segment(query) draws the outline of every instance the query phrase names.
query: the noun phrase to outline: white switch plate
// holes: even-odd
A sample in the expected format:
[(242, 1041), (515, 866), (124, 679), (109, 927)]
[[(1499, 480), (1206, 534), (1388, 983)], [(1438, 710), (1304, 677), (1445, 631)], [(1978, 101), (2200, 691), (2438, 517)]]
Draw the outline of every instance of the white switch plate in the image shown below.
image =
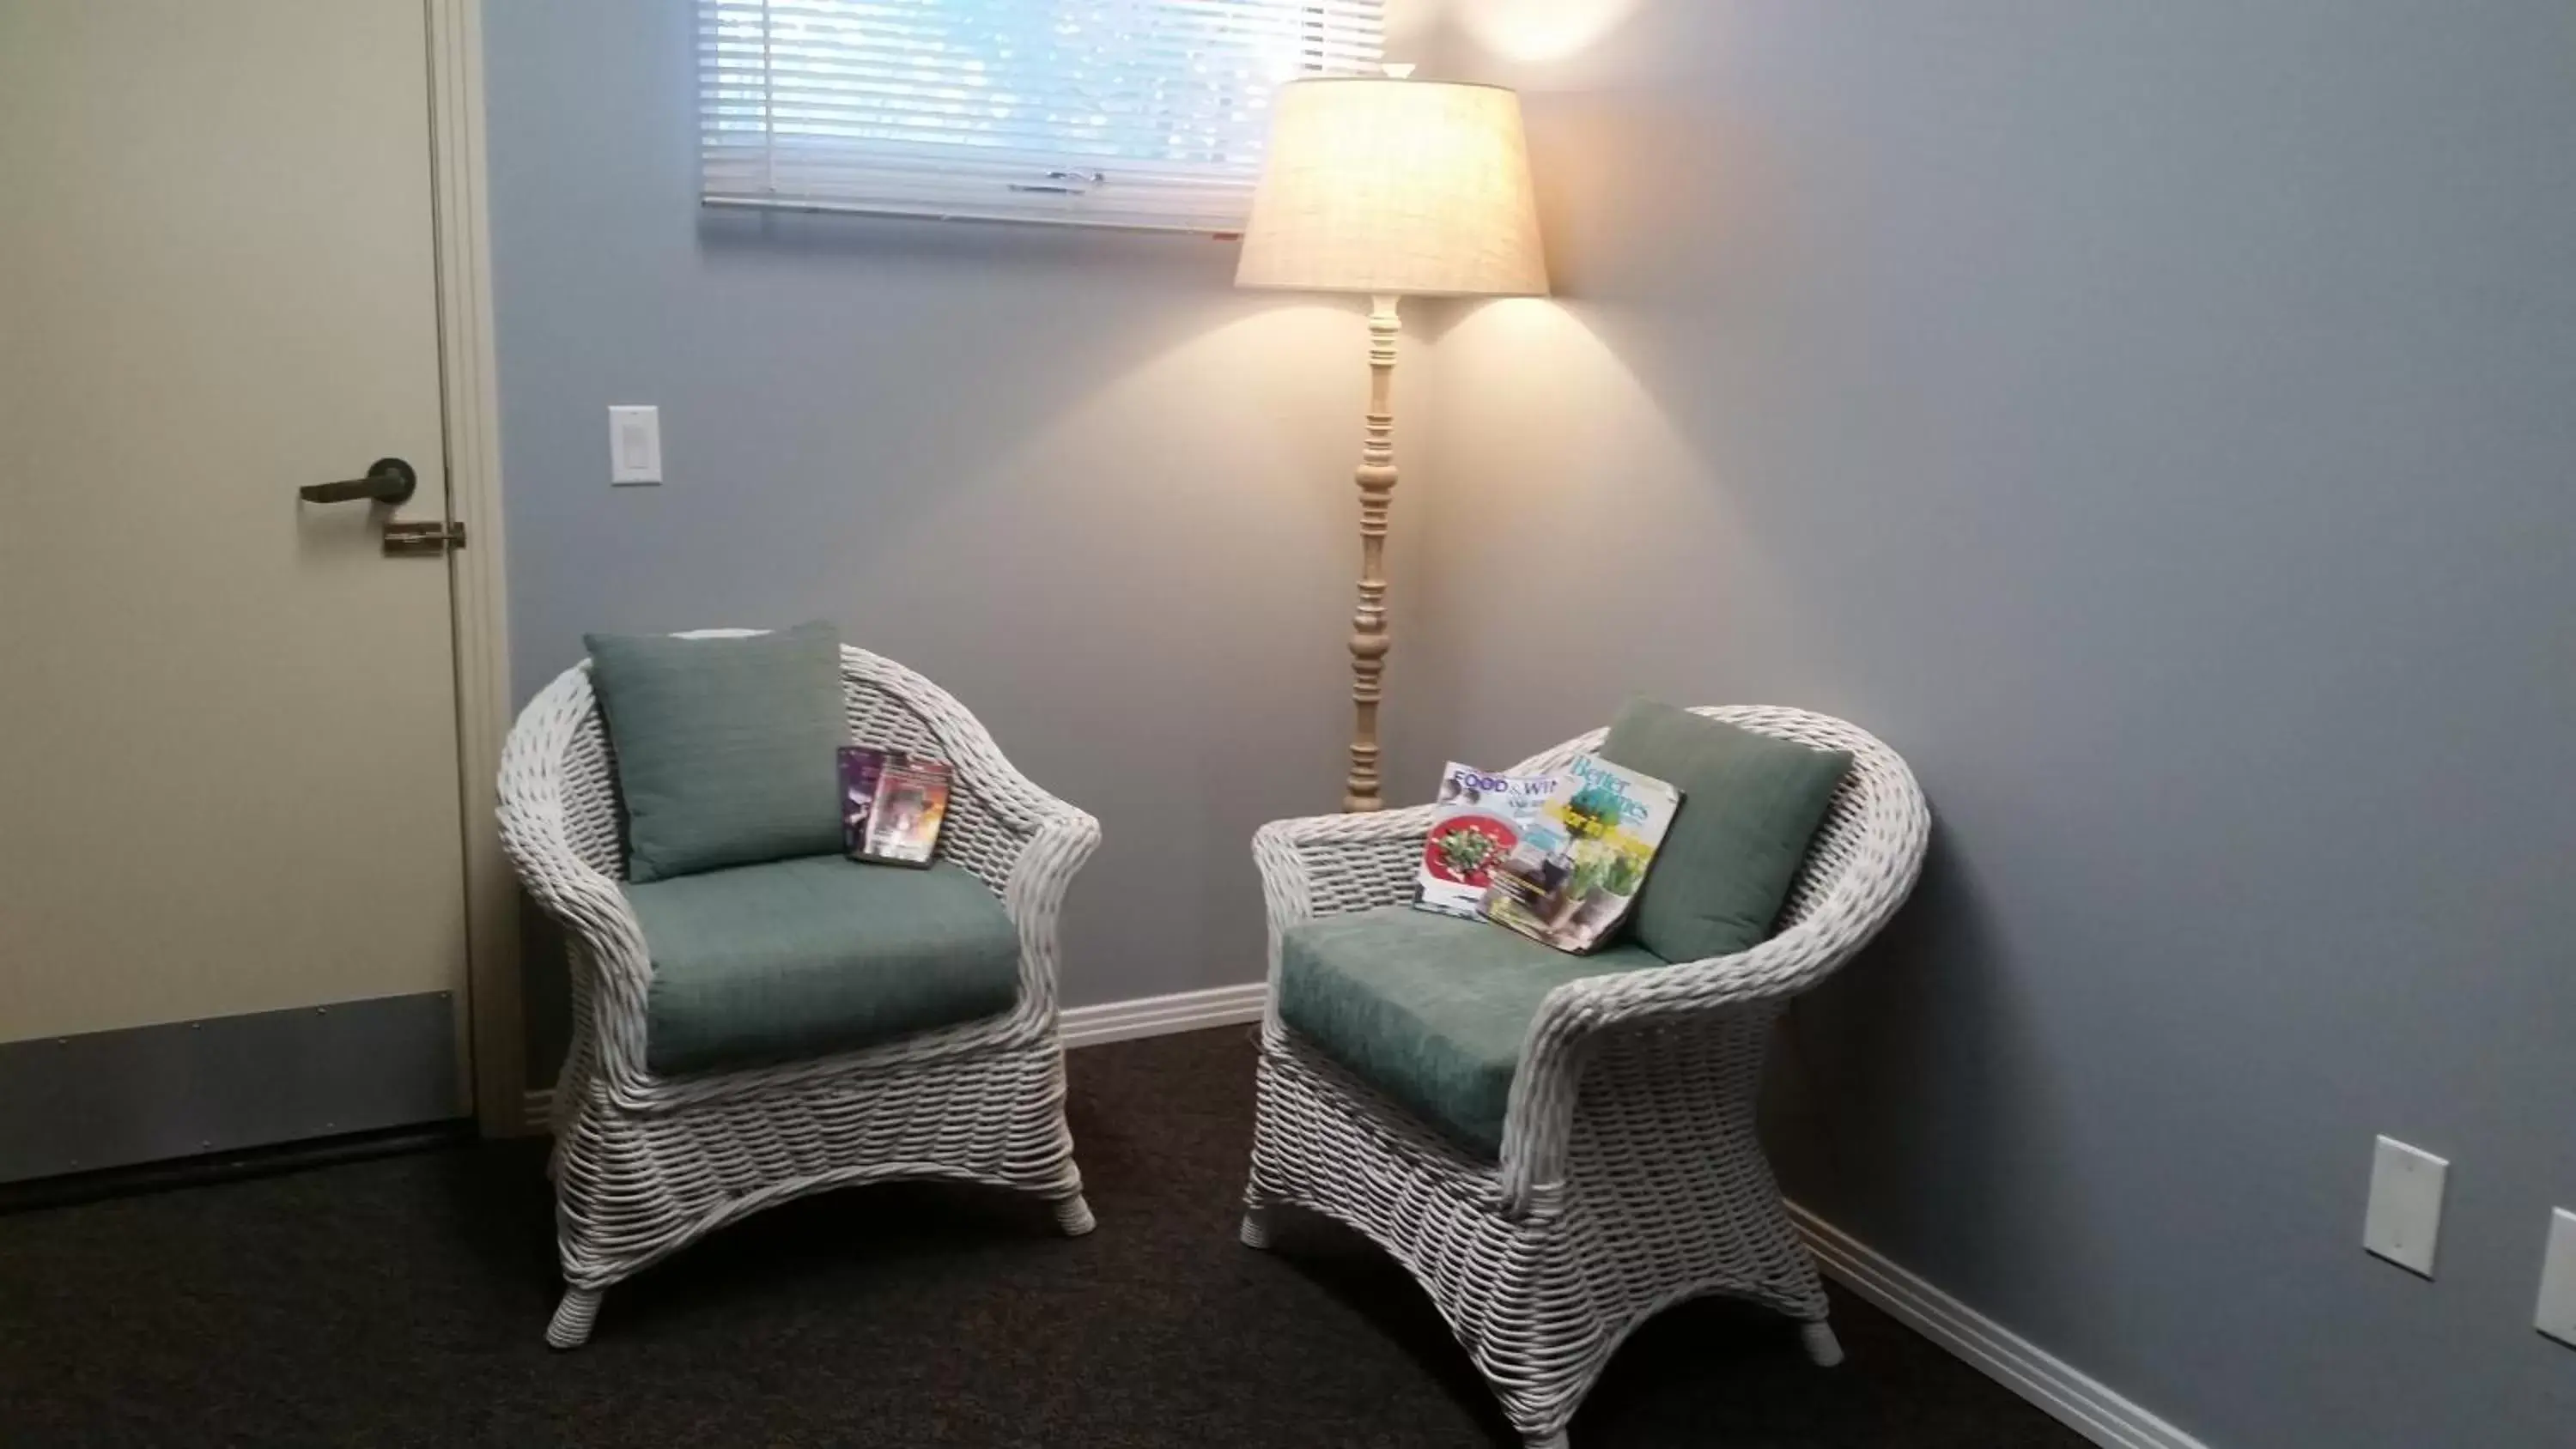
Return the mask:
[(2541, 1333), (2576, 1348), (2576, 1213), (2560, 1208), (2554, 1212), (2543, 1269), (2536, 1325)]
[(657, 405), (613, 405), (609, 407), (612, 451), (612, 485), (659, 484), (662, 480), (661, 448)]
[(2377, 1139), (2364, 1232), (2364, 1246), (2370, 1252), (2428, 1278), (2433, 1277), (2448, 1161), (2382, 1135)]

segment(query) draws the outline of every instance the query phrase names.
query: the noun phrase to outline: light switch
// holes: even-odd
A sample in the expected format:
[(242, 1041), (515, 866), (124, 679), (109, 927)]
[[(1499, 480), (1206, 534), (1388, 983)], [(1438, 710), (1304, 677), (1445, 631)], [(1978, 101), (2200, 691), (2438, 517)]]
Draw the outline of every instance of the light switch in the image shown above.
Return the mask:
[(2448, 1161), (2382, 1135), (2377, 1140), (2364, 1233), (2364, 1246), (2372, 1253), (2428, 1278), (2433, 1277)]
[(662, 480), (661, 448), (657, 405), (613, 405), (609, 407), (612, 451), (612, 485), (659, 484)]
[(2576, 1213), (2560, 1208), (2554, 1212), (2545, 1257), (2536, 1321), (2539, 1332), (2576, 1348)]

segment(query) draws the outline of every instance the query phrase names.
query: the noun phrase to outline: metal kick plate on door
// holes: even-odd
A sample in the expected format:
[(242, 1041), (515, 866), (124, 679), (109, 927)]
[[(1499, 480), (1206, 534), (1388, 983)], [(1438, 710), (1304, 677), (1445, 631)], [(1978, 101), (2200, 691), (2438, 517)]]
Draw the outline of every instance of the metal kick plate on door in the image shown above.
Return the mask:
[(439, 991), (0, 1043), (0, 1183), (322, 1136), (445, 1120), (460, 1115), (453, 997)]
[(465, 527), (461, 522), (396, 520), (385, 523), (383, 531), (383, 552), (389, 556), (438, 556), (466, 545)]

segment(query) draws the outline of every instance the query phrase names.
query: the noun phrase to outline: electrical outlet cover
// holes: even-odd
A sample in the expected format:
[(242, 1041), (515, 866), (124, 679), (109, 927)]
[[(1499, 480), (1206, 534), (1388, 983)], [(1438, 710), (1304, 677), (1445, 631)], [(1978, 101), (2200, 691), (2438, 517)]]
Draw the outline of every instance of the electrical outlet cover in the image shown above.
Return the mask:
[(2544, 1265), (2535, 1326), (2541, 1333), (2576, 1348), (2576, 1213), (2560, 1208), (2554, 1212)]
[(2384, 1136), (2377, 1139), (2364, 1232), (2364, 1246), (2369, 1252), (2427, 1278), (2433, 1278), (2448, 1161)]
[(609, 409), (611, 429), (611, 482), (615, 485), (659, 484), (662, 480), (661, 443), (657, 405), (611, 405)]

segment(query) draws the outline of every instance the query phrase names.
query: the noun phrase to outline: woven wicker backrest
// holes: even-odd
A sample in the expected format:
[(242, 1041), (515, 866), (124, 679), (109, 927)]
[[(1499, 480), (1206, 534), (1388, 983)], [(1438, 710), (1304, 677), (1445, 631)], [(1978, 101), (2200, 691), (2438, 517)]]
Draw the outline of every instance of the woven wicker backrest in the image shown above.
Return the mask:
[[(1764, 734), (1817, 748), (1850, 752), (1854, 759), (1811, 843), (1806, 860), (1790, 891), (1773, 934), (1784, 931), (1806, 919), (1829, 895), (1875, 831), (1894, 832), (1889, 820), (1905, 811), (1914, 795), (1910, 772), (1893, 750), (1860, 728), (1830, 716), (1773, 706), (1701, 706), (1691, 712)], [(1598, 748), (1607, 731), (1594, 731), (1514, 766), (1515, 773), (1559, 769), (1571, 756)]]
[(617, 786), (614, 755), (603, 717), (593, 695), (562, 761), (565, 818), (572, 847), (584, 864), (616, 879), (624, 879), (626, 854), (623, 806)]
[[(573, 850), (586, 865), (616, 879), (624, 879), (626, 864), (625, 814), (617, 785), (614, 749), (594, 695), (561, 760), (566, 819)], [(846, 660), (843, 673), (847, 727), (851, 741), (938, 757), (946, 753), (927, 719), (900, 695), (853, 669)], [(953, 794), (938, 852), (1000, 888), (1017, 843), (1002, 831), (981, 799), (962, 786)]]
[[(1020, 838), (1004, 830), (994, 815), (991, 802), (978, 792), (971, 771), (961, 769), (954, 783), (937, 844), (937, 856), (972, 873), (998, 894), (1005, 893), (1021, 848)], [(910, 699), (858, 671), (860, 667), (883, 667), (870, 655), (866, 666), (858, 666), (845, 654), (846, 708), (850, 738), (855, 742), (954, 761), (954, 751), (942, 742), (925, 714)], [(963, 706), (948, 705), (962, 714)]]
[(1810, 844), (1806, 860), (1793, 884), (1775, 927), (1775, 933), (1802, 922), (1830, 892), (1831, 886), (1850, 862), (1860, 840), (1866, 835), (1867, 789), (1855, 776), (1847, 776), (1829, 807), (1828, 814)]

